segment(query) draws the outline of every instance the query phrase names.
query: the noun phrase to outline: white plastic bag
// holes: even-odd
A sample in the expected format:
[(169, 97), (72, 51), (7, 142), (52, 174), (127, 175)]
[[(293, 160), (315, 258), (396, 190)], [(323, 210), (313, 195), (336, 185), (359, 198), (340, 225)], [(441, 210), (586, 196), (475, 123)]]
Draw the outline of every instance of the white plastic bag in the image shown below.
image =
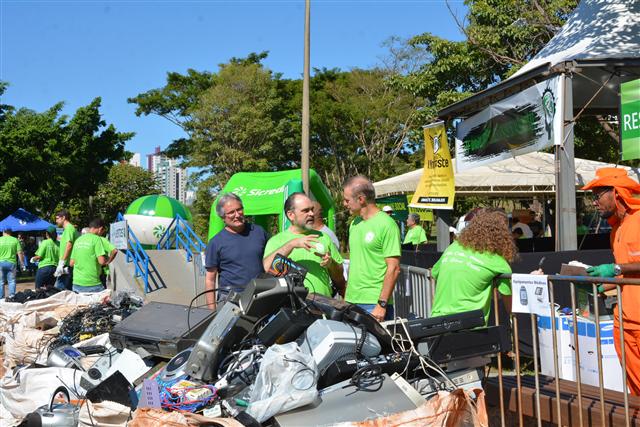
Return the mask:
[(295, 342), (282, 345), (273, 345), (265, 353), (255, 382), (251, 390), (249, 407), (246, 412), (261, 423), (275, 415), (313, 402), (317, 395), (317, 386), (318, 370), (313, 356), (302, 352)]

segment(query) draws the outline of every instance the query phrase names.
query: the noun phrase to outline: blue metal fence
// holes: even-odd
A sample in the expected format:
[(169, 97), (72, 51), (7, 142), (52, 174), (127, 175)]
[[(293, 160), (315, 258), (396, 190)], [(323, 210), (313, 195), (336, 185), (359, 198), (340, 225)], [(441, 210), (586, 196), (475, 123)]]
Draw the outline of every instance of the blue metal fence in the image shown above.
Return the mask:
[[(126, 262), (134, 262), (135, 271), (134, 276), (142, 278), (144, 285), (144, 290), (145, 294), (149, 292), (149, 257), (142, 245), (129, 226), (127, 224), (128, 248), (126, 251)], [(118, 213), (117, 218), (118, 221), (124, 221), (125, 219), (121, 213)]]
[(192, 261), (194, 254), (205, 252), (206, 246), (203, 242), (192, 229), (187, 221), (182, 218), (178, 213), (175, 217), (159, 240), (156, 246), (157, 249), (184, 249), (186, 252), (188, 262)]

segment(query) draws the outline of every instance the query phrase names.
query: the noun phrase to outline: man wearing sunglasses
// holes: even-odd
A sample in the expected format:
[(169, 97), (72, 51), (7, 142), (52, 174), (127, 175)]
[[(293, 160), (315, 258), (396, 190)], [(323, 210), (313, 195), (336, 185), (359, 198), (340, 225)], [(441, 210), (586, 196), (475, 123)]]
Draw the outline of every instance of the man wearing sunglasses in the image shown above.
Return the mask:
[[(583, 187), (583, 190), (592, 190), (594, 197), (593, 203), (601, 217), (607, 220), (612, 227), (610, 238), (615, 263), (598, 265), (588, 268), (587, 272), (594, 277), (640, 278), (640, 197), (640, 185), (628, 176), (624, 168), (602, 168), (596, 171), (596, 178)], [(628, 387), (632, 395), (640, 395), (640, 285), (622, 285), (622, 320), (624, 324), (625, 355)], [(619, 358), (621, 354), (618, 314), (620, 307), (616, 307), (614, 314), (614, 342)], [(598, 287), (601, 292), (615, 288), (613, 284), (605, 284)]]

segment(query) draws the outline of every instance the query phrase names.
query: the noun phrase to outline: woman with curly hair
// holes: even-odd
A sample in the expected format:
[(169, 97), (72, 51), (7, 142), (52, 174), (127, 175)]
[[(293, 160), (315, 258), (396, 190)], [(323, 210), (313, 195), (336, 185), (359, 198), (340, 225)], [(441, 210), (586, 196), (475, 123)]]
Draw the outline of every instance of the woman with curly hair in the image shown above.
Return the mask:
[[(512, 273), (510, 265), (517, 257), (517, 248), (508, 227), (508, 219), (503, 211), (495, 209), (484, 209), (477, 214), (460, 234), (457, 240), (448, 247), (432, 269), (432, 275), (436, 280), (436, 291), (431, 316), (440, 316), (482, 309), (487, 323), (491, 303), (493, 279), (498, 275)], [(498, 291), (502, 296), (507, 310), (511, 312), (511, 290), (509, 280), (501, 280), (498, 285)]]

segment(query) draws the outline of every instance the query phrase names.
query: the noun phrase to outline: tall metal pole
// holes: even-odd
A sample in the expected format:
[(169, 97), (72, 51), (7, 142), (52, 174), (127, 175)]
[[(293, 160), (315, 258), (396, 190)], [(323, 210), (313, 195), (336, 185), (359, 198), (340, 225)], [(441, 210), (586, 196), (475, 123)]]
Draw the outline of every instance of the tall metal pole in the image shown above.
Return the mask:
[(305, 0), (305, 22), (304, 45), (304, 60), (303, 83), (302, 128), (301, 162), (303, 189), (306, 194), (310, 195), (309, 182), (309, 169), (310, 165), (309, 158), (309, 124), (310, 120), (309, 107), (309, 100), (310, 46), (310, 0)]

